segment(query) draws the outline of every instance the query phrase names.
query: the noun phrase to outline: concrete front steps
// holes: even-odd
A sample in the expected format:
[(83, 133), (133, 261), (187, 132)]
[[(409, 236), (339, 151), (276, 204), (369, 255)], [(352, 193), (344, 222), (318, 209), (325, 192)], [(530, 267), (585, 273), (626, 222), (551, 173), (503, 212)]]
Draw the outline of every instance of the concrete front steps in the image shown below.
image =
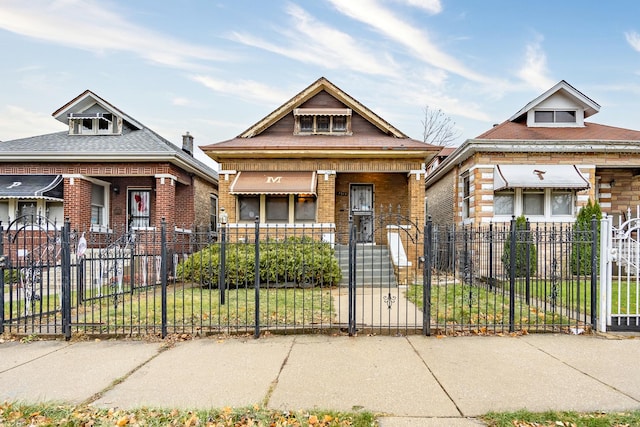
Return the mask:
[[(356, 259), (355, 263), (356, 275), (356, 286), (379, 287), (397, 287), (397, 281), (391, 260), (389, 251), (386, 246), (367, 244), (357, 244), (356, 249)], [(348, 286), (349, 282), (349, 247), (346, 245), (336, 245), (335, 249), (336, 253), (342, 273), (341, 286)]]

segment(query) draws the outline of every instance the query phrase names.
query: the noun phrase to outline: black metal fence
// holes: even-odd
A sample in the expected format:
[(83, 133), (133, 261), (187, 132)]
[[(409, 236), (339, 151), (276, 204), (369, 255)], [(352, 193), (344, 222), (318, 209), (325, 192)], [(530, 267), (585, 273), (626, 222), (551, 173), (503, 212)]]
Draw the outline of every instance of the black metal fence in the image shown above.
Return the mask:
[(55, 225), (39, 218), (21, 218), (5, 227), (0, 224), (0, 333), (27, 335), (61, 335), (69, 340), (74, 334), (127, 336), (180, 334), (197, 335), (224, 334), (300, 333), (323, 332), (406, 334), (496, 333), (526, 331), (564, 331), (586, 329), (595, 324), (597, 287), (597, 223), (589, 230), (578, 230), (571, 224), (518, 224), (515, 219), (509, 223), (459, 228), (436, 228), (429, 221), (422, 228), (397, 217), (398, 224), (377, 224), (373, 244), (357, 243), (353, 233), (339, 235), (332, 226), (310, 225), (299, 226), (248, 224), (221, 227), (219, 235), (207, 230), (177, 228), (163, 223), (161, 228), (106, 233), (72, 230), (69, 223)]

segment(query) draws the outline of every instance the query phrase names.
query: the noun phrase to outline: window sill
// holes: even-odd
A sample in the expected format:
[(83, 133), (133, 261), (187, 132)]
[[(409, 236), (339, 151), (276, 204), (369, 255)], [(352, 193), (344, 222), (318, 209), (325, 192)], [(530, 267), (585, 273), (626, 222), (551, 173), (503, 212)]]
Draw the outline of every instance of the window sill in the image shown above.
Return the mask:
[(90, 232), (95, 233), (111, 233), (114, 231), (106, 226), (93, 224), (92, 224), (91, 223)]

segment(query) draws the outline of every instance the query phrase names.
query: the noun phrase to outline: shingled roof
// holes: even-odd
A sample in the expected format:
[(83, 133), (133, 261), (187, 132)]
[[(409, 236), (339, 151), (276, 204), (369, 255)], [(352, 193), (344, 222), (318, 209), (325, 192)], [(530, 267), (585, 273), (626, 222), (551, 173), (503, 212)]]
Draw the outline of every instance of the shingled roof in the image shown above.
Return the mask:
[(168, 162), (212, 182), (218, 179), (218, 172), (200, 161), (107, 102), (90, 91), (86, 91), (53, 113), (54, 118), (64, 122), (67, 111), (75, 105), (89, 98), (98, 102), (109, 110), (115, 112), (124, 119), (127, 124), (121, 134), (72, 135), (65, 131), (0, 142), (0, 162), (70, 162)]
[(529, 127), (523, 122), (518, 122), (506, 121), (501, 124), (487, 131), (475, 138), (485, 140), (525, 140), (530, 141), (535, 140), (539, 141), (543, 140), (554, 141), (562, 140), (567, 141), (640, 141), (640, 131), (615, 127), (600, 124), (584, 122), (584, 127)]

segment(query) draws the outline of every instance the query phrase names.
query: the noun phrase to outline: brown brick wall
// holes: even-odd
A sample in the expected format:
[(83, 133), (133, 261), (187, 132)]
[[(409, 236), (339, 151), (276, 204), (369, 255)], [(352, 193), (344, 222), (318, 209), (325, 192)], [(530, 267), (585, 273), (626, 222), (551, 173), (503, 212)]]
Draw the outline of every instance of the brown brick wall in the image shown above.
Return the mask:
[[(151, 188), (151, 224), (159, 224), (160, 218), (165, 217), (168, 223), (191, 227), (196, 220), (196, 210), (200, 219), (208, 224), (209, 212), (208, 192), (206, 205), (202, 194), (196, 196), (194, 186), (201, 186), (205, 192), (209, 189), (214, 192), (215, 186), (197, 177), (193, 177), (186, 172), (169, 163), (131, 163), (110, 164), (96, 163), (16, 163), (0, 165), (0, 174), (49, 174), (84, 175), (110, 182), (113, 188), (118, 186), (119, 194), (111, 190), (110, 226), (117, 228), (126, 225), (128, 220), (127, 203), (127, 188)], [(65, 178), (64, 189), (65, 200), (64, 207), (64, 216), (70, 218), (73, 226), (86, 230), (90, 225), (91, 182), (73, 177), (74, 185), (70, 184), (71, 178)], [(179, 182), (173, 182), (172, 191), (162, 192), (160, 181), (153, 178), (157, 174), (171, 175), (177, 177)], [(166, 183), (172, 182), (171, 178), (165, 178)]]
[(453, 172), (448, 174), (426, 190), (426, 194), (428, 203), (428, 212), (434, 224), (443, 225), (449, 225), (454, 223), (454, 212), (457, 211), (454, 205), (456, 189), (454, 176)]
[(176, 182), (170, 178), (156, 178), (156, 189), (155, 193), (156, 199), (152, 206), (155, 206), (155, 222), (156, 226), (160, 226), (160, 221), (165, 220), (169, 225), (176, 224)]
[(87, 230), (90, 228), (91, 220), (91, 210), (90, 212), (92, 183), (88, 181), (77, 178), (64, 178), (64, 193), (66, 202), (64, 204), (64, 216), (70, 220), (72, 229)]
[(191, 208), (193, 217), (197, 226), (202, 227), (208, 227), (210, 222), (211, 195), (218, 195), (218, 189), (213, 185), (206, 181), (205, 181), (198, 177), (194, 177), (192, 189), (193, 195), (193, 203), (189, 204)]
[(322, 223), (334, 223), (336, 211), (336, 174), (327, 174), (326, 179), (324, 174), (318, 174), (317, 179), (318, 180), (317, 187), (317, 222)]

